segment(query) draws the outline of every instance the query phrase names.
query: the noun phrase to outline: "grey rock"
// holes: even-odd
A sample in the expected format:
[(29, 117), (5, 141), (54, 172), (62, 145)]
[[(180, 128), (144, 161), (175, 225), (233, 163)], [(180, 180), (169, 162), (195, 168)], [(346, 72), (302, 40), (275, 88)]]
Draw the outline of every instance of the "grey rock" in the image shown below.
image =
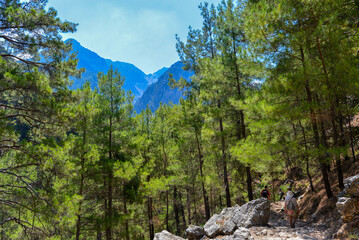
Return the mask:
[(192, 226), (190, 226), (186, 229), (186, 233), (189, 240), (194, 240), (201, 239), (205, 234), (204, 229), (202, 227), (196, 226), (190, 225)]
[(344, 185), (346, 189), (346, 192), (350, 195), (354, 196), (359, 197), (359, 174), (356, 175), (348, 178), (344, 181)]
[(214, 214), (207, 222), (204, 226), (204, 230), (206, 235), (207, 236), (211, 238), (216, 236), (221, 232), (222, 226), (222, 219), (221, 215), (217, 214)]
[(222, 229), (222, 233), (225, 235), (230, 235), (234, 233), (234, 232), (237, 228), (236, 224), (233, 221), (229, 220), (225, 222)]
[(239, 227), (244, 227), (248, 228), (254, 226), (266, 225), (268, 222), (270, 215), (270, 204), (268, 200), (264, 198), (260, 198), (255, 200), (254, 200), (247, 203), (240, 207), (239, 211), (237, 211), (232, 220)]
[(160, 233), (156, 233), (154, 239), (155, 240), (184, 240), (183, 238), (176, 236), (172, 234), (165, 230)]
[(260, 198), (249, 202), (240, 207), (237, 205), (233, 207), (223, 209), (221, 213), (213, 215), (211, 219), (206, 223), (204, 227), (204, 231), (207, 237), (213, 238), (219, 235), (230, 235), (234, 233), (237, 228), (241, 227), (245, 227), (247, 228), (252, 226), (265, 225), (267, 224), (270, 216), (270, 204), (268, 200), (264, 198)]
[(235, 231), (233, 235), (233, 240), (252, 240), (253, 238), (250, 233), (250, 232), (247, 228), (241, 227)]

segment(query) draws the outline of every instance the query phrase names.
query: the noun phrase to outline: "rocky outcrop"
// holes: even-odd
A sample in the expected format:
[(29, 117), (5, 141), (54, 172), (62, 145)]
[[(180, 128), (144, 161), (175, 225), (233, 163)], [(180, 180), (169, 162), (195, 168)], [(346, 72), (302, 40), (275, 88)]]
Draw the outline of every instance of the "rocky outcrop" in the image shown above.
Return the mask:
[(346, 193), (350, 195), (355, 197), (359, 197), (359, 174), (356, 175), (348, 178), (344, 181), (344, 184)]
[(336, 204), (338, 211), (342, 216), (343, 221), (346, 223), (351, 221), (354, 217), (359, 215), (359, 174), (356, 175), (348, 178), (344, 181), (344, 183), (345, 189), (343, 194), (342, 195), (338, 200), (337, 204)]
[(176, 236), (172, 234), (165, 230), (160, 233), (156, 233), (154, 239), (155, 240), (184, 240), (183, 238)]
[(260, 198), (249, 202), (240, 207), (239, 212), (234, 216), (233, 220), (239, 228), (240, 227), (246, 227), (246, 228), (254, 226), (265, 225), (267, 224), (270, 216), (270, 204), (268, 200), (264, 198)]
[[(206, 223), (203, 228), (196, 226), (191, 226), (187, 228), (186, 233), (189, 240), (221, 239), (222, 240), (249, 240), (253, 239), (248, 228), (254, 226), (267, 225), (270, 215), (270, 204), (268, 200), (264, 198), (260, 198), (249, 202), (240, 207), (237, 205), (233, 207), (223, 209), (220, 214), (214, 214)], [(155, 235), (155, 240), (177, 240), (182, 239), (171, 234), (166, 231), (164, 231)]]
[(343, 197), (339, 198), (337, 203), (336, 204), (338, 210), (341, 215), (344, 222), (349, 222), (357, 215), (359, 215), (359, 199), (347, 197)]
[(211, 219), (204, 225), (204, 229), (206, 236), (210, 237), (214, 237), (220, 235), (232, 235), (238, 227), (243, 227), (248, 228), (253, 226), (264, 225), (268, 222), (270, 215), (270, 205), (269, 201), (263, 198), (261, 198), (249, 202), (240, 207), (238, 205), (234, 207), (224, 209), (220, 214), (213, 215)]
[(339, 230), (334, 236), (336, 238), (343, 239), (351, 232), (359, 233), (359, 174), (348, 178), (344, 182), (345, 190), (341, 193), (337, 203), (336, 204), (339, 213), (341, 214), (343, 223), (342, 227)]

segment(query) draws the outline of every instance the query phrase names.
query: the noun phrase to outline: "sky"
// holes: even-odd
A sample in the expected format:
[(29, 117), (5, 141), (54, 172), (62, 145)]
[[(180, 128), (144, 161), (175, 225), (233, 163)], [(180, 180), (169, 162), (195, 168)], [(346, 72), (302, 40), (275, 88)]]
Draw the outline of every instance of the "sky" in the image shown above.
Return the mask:
[[(186, 40), (189, 26), (199, 29), (202, 25), (202, 20), (198, 6), (203, 1), (199, 0), (49, 0), (47, 7), (55, 7), (61, 20), (65, 20), (79, 24), (75, 33), (63, 35), (64, 39), (73, 38), (80, 42), (81, 45), (97, 53), (102, 57), (117, 61), (132, 63), (147, 74), (155, 72), (164, 67), (168, 67), (179, 60), (175, 46), (176, 42), (174, 34), (178, 34), (182, 40)], [(208, 3), (217, 5), (221, 0), (207, 0)]]

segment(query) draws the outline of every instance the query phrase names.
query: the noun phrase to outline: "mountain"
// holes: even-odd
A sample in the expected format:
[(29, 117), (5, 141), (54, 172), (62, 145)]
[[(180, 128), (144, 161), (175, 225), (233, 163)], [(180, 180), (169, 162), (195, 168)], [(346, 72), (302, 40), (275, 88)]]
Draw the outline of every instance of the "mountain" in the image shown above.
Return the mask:
[(118, 61), (114, 61), (100, 57), (98, 54), (82, 46), (79, 42), (74, 39), (69, 39), (65, 42), (71, 42), (73, 47), (73, 52), (77, 52), (77, 56), (79, 60), (78, 64), (78, 68), (85, 68), (86, 70), (82, 75), (81, 79), (73, 79), (73, 84), (70, 89), (76, 89), (81, 87), (86, 80), (90, 81), (92, 89), (98, 86), (97, 80), (97, 76), (98, 72), (106, 73), (112, 64), (114, 69), (118, 69), (121, 75), (125, 77), (124, 90), (131, 90), (137, 100), (141, 96), (149, 84), (155, 82), (159, 76), (158, 75), (165, 70), (162, 69), (155, 73), (150, 75), (147, 75), (142, 71), (132, 64)]
[(156, 82), (159, 78), (160, 77), (169, 69), (165, 67), (163, 67), (163, 68), (152, 74), (147, 75), (146, 80), (150, 83), (148, 84), (152, 84)]
[(164, 72), (164, 73), (158, 80), (158, 81), (148, 86), (146, 90), (143, 94), (136, 102), (134, 106), (135, 112), (139, 113), (143, 110), (148, 106), (154, 112), (159, 106), (161, 102), (164, 104), (169, 104), (171, 101), (173, 104), (177, 104), (182, 96), (182, 92), (178, 89), (171, 89), (168, 83), (169, 74), (173, 75), (172, 77), (177, 80), (182, 77), (188, 80), (194, 73), (183, 70), (183, 65), (181, 62), (177, 62)]

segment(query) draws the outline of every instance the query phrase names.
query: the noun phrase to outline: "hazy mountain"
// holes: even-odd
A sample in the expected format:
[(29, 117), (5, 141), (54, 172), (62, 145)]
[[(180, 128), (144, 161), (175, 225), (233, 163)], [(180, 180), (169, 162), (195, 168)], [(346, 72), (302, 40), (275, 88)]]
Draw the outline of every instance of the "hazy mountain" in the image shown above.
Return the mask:
[(169, 104), (171, 101), (173, 104), (177, 104), (182, 96), (182, 92), (177, 89), (171, 89), (168, 83), (169, 74), (172, 74), (174, 79), (178, 80), (182, 77), (186, 79), (190, 79), (193, 74), (192, 72), (185, 71), (182, 69), (183, 65), (181, 62), (177, 62), (168, 69), (165, 72), (158, 80), (158, 81), (148, 86), (146, 90), (140, 98), (135, 103), (134, 107), (137, 113), (139, 113), (146, 108), (147, 104), (151, 110), (154, 111), (158, 108), (161, 102), (164, 104)]
[[(131, 90), (134, 95), (135, 95), (135, 99), (140, 97), (150, 83), (156, 81), (156, 73), (163, 71), (162, 69), (155, 73), (155, 74), (147, 75), (142, 71), (132, 64), (123, 62), (108, 60), (110, 59), (104, 59), (94, 52), (84, 47), (78, 42), (74, 39), (69, 39), (66, 41), (71, 41), (73, 46), (73, 51), (77, 52), (77, 56), (79, 60), (78, 65), (79, 68), (85, 68), (86, 70), (83, 74), (81, 79), (73, 79), (74, 82), (71, 88), (74, 89), (80, 88), (86, 80), (89, 80), (92, 88), (97, 87), (97, 76), (98, 72), (102, 72), (106, 73), (112, 64), (114, 69), (118, 69), (125, 78), (124, 89), (127, 90)], [(150, 79), (151, 81), (147, 80)]]
[(152, 84), (156, 82), (159, 78), (160, 77), (169, 69), (165, 67), (164, 67), (163, 68), (152, 74), (147, 75), (146, 79), (150, 85), (151, 84)]

